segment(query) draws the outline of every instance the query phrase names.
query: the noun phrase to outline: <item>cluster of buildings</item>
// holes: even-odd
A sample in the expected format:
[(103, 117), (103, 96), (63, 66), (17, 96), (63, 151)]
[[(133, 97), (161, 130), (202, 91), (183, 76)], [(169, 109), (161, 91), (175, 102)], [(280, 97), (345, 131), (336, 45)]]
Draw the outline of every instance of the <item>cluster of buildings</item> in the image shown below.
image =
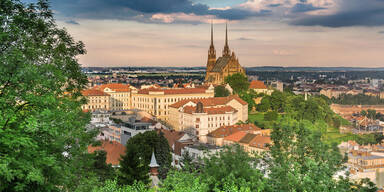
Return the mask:
[(344, 152), (348, 155), (347, 169), (350, 173), (352, 179), (360, 180), (361, 179), (368, 178), (377, 185), (378, 188), (384, 188), (384, 144), (368, 145), (360, 145), (353, 141), (349, 141), (343, 143), (339, 145), (340, 150)]
[[(107, 151), (107, 163), (118, 166), (119, 158), (124, 152), (124, 146), (130, 137), (148, 131), (156, 131), (163, 134), (172, 150), (173, 165), (179, 167), (182, 156), (187, 153), (196, 159), (218, 152), (225, 145), (239, 144), (249, 153), (266, 151), (271, 144), (270, 130), (263, 130), (252, 124), (246, 124), (248, 117), (248, 103), (243, 100), (236, 95), (231, 95), (227, 97), (214, 97), (214, 86), (223, 85), (226, 77), (236, 73), (246, 74), (244, 68), (240, 65), (235, 53), (230, 51), (228, 44), (227, 31), (223, 55), (216, 59), (216, 53), (213, 43), (213, 32), (211, 36), (211, 43), (208, 53), (208, 57), (205, 84), (190, 83), (184, 84), (173, 82), (174, 86), (162, 86), (158, 84), (144, 85), (139, 88), (126, 84), (110, 81), (106, 83), (99, 78), (94, 81), (98, 85), (93, 85), (82, 93), (89, 102), (81, 107), (85, 111), (92, 112), (92, 118), (89, 128), (97, 128), (101, 130), (97, 138), (102, 141), (102, 145), (97, 147), (89, 146), (88, 151), (103, 150)], [(267, 87), (262, 81), (252, 81), (250, 88), (259, 93), (272, 94), (272, 87), (283, 90), (282, 84), (272, 83)], [(154, 155), (150, 166), (156, 168), (157, 164)], [(226, 89), (232, 90), (227, 84)], [(117, 74), (113, 79), (118, 79)]]

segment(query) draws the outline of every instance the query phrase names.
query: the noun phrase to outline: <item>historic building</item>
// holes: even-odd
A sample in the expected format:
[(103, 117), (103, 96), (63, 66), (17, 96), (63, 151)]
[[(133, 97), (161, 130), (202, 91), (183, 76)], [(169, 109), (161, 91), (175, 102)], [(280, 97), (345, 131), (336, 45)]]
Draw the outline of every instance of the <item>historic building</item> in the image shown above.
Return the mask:
[(211, 24), (211, 43), (208, 52), (208, 57), (206, 73), (205, 82), (215, 84), (224, 84), (225, 79), (226, 77), (236, 73), (241, 73), (245, 75), (245, 71), (243, 67), (239, 64), (238, 58), (236, 57), (235, 53), (230, 51), (228, 44), (227, 25), (226, 28), (225, 44), (223, 52), (222, 55), (223, 56), (216, 59), (216, 51), (214, 47), (213, 40), (213, 27)]

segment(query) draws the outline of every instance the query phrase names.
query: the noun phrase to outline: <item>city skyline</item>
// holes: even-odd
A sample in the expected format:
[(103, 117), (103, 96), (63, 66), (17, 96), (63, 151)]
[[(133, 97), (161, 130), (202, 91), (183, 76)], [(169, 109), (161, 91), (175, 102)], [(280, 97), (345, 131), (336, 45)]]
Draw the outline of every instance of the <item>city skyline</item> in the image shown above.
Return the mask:
[[(178, 0), (144, 1), (131, 1), (127, 2), (118, 0), (113, 3), (104, 0), (90, 1), (61, 1), (53, 0), (51, 4), (60, 27), (64, 27), (74, 36), (75, 40), (80, 40), (85, 43), (87, 51), (86, 55), (79, 57), (79, 61), (84, 67), (117, 66), (168, 66), (172, 67), (195, 66), (205, 66), (210, 42), (210, 22), (214, 22), (214, 42), (217, 52), (221, 52), (224, 45), (225, 23), (228, 22), (229, 47), (237, 53), (241, 65), (245, 67), (268, 66), (347, 67), (381, 67), (384, 56), (382, 52), (384, 46), (384, 1), (370, 0), (367, 4), (356, 0), (283, 0), (240, 0), (234, 1)], [(33, 0), (26, 0), (23, 2), (36, 2)]]

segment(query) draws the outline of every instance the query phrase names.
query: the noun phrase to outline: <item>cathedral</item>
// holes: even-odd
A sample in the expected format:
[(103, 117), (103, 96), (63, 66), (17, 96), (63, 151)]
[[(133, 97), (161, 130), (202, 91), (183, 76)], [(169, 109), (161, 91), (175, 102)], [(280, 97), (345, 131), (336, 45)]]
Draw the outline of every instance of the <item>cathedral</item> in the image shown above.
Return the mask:
[(236, 57), (235, 53), (230, 51), (228, 44), (227, 26), (226, 24), (225, 43), (224, 49), (222, 53), (222, 56), (217, 59), (216, 58), (216, 52), (215, 48), (213, 44), (213, 26), (211, 23), (211, 43), (208, 52), (208, 57), (206, 73), (205, 82), (208, 83), (217, 84), (219, 85), (224, 83), (226, 77), (236, 73), (241, 73), (245, 75), (245, 71), (243, 67), (239, 64), (238, 58)]

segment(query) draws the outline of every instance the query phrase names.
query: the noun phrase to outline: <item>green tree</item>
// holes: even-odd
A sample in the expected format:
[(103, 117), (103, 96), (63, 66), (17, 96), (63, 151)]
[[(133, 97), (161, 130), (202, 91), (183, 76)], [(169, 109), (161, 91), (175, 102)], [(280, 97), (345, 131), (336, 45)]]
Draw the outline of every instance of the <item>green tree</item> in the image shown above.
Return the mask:
[(82, 101), (80, 92), (84, 87), (87, 81), (77, 61), (77, 56), (85, 53), (83, 42), (77, 42), (63, 29), (57, 27), (51, 11), (46, 0), (40, 0), (35, 4), (26, 5), (17, 0), (1, 0), (0, 5), (0, 125), (0, 191), (73, 191), (86, 182), (94, 181), (94, 173), (85, 171), (91, 168), (91, 156), (85, 152), (96, 132), (86, 132), (85, 127), (90, 117), (82, 112), (81, 107)]
[(367, 117), (371, 119), (375, 119), (376, 117), (376, 110), (370, 109), (368, 109), (367, 112)]
[(98, 177), (100, 182), (105, 182), (103, 181), (114, 179), (115, 175), (115, 171), (111, 164), (107, 164), (106, 162), (106, 158), (107, 154), (104, 150), (98, 150), (93, 153), (94, 157), (93, 168), (93, 170)]
[(131, 185), (128, 185), (120, 186), (116, 180), (108, 180), (102, 185), (104, 186), (97, 187), (92, 190), (94, 192), (155, 192), (155, 190), (153, 189), (149, 189), (149, 188), (146, 184), (139, 182), (138, 183), (136, 182)]
[(270, 96), (266, 96), (261, 100), (260, 104), (257, 105), (257, 110), (261, 112), (266, 112), (271, 109), (271, 101)]
[(262, 191), (265, 187), (265, 180), (262, 173), (259, 169), (255, 169), (259, 163), (260, 158), (255, 154), (251, 156), (246, 152), (244, 151), (242, 147), (238, 145), (226, 147), (223, 150), (216, 154), (212, 154), (207, 158), (204, 159), (202, 168), (200, 170), (203, 178), (205, 178), (210, 188), (211, 189), (224, 190), (226, 184), (222, 181), (226, 181), (228, 176), (235, 178), (234, 182), (237, 184), (242, 184), (247, 183), (249, 188), (253, 191)]
[(374, 191), (378, 189), (370, 183), (367, 185), (361, 185), (353, 183), (346, 178), (341, 178), (337, 180), (333, 178), (334, 174), (343, 169), (343, 164), (345, 160), (340, 153), (336, 144), (330, 145), (326, 144), (321, 141), (321, 133), (317, 131), (310, 131), (315, 129), (311, 123), (307, 121), (301, 121), (299, 122), (289, 118), (284, 118), (279, 124), (275, 126), (271, 135), (273, 142), (267, 162), (269, 168), (268, 185), (271, 191), (359, 191)]
[(276, 121), (278, 117), (278, 113), (275, 111), (269, 111), (271, 112), (267, 112), (264, 116), (264, 120), (267, 121)]
[(249, 83), (250, 84), (246, 76), (240, 73), (236, 73), (230, 76), (227, 76), (225, 79), (225, 83), (228, 83), (231, 87), (235, 93), (238, 93), (247, 91), (249, 87)]
[[(128, 140), (126, 146), (126, 153), (123, 157), (121, 163), (121, 168), (119, 172), (120, 178), (118, 181), (121, 184), (132, 184), (136, 180), (145, 182), (147, 178), (143, 176), (144, 174), (148, 175), (149, 171), (149, 165), (151, 158), (152, 151), (156, 152), (155, 153), (156, 159), (159, 165), (159, 178), (165, 178), (167, 173), (170, 168), (172, 160), (170, 149), (168, 142), (164, 136), (162, 132), (158, 133), (155, 131), (149, 131), (138, 134)], [(135, 171), (138, 171), (138, 175), (136, 177), (134, 174)]]
[(175, 170), (170, 172), (165, 180), (163, 181), (159, 190), (161, 192), (208, 192), (209, 190), (208, 184), (206, 183), (206, 179), (201, 176), (200, 174), (192, 172), (193, 173), (183, 171), (179, 171)]
[(118, 183), (121, 185), (131, 185), (135, 183), (136, 182), (141, 182), (145, 184), (146, 184), (150, 183), (148, 162), (140, 155), (141, 151), (140, 152), (140, 147), (137, 145), (130, 144), (129, 146), (127, 143), (126, 148), (126, 152), (121, 158), (120, 163), (120, 167), (118, 173)]
[(230, 95), (230, 93), (224, 86), (220, 85), (218, 86), (216, 86), (214, 90), (215, 94), (215, 97), (226, 97)]

